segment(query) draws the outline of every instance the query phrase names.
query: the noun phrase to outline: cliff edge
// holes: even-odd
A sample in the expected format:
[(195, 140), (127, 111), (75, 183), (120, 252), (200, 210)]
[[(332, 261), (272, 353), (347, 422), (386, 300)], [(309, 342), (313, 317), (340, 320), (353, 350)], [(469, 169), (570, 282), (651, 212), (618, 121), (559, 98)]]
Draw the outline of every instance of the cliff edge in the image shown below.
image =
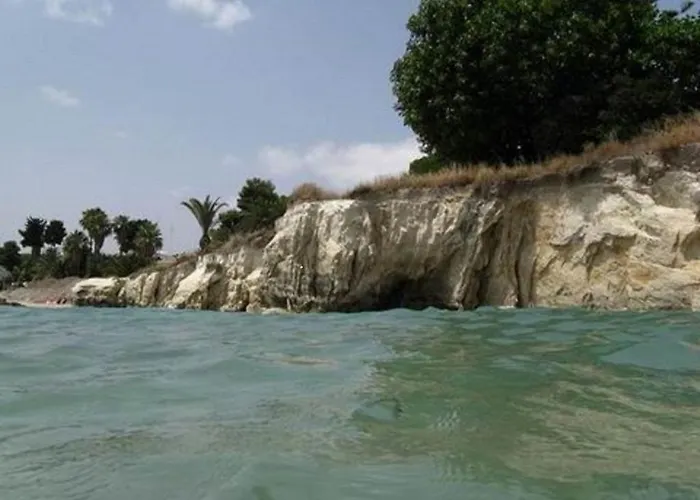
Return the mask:
[(262, 245), (245, 245), (127, 278), (88, 279), (75, 284), (72, 300), (78, 305), (147, 306), (243, 311), (280, 308), (292, 311), (364, 311), (398, 307), (466, 309), (482, 306), (585, 306), (616, 309), (700, 309), (700, 225), (696, 219), (700, 203), (700, 144), (691, 144), (657, 153), (643, 153), (585, 165), (564, 176), (545, 176), (527, 181), (488, 183), (456, 190), (411, 190), (372, 200), (345, 199), (304, 203), (291, 207), (277, 223), (274, 238)]

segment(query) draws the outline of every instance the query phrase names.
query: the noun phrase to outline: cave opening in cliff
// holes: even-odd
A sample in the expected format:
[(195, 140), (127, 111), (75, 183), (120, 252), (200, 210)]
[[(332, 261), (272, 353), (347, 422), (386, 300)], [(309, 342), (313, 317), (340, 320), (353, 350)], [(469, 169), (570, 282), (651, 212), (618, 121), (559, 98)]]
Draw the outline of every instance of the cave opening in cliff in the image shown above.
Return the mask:
[(429, 307), (442, 308), (448, 308), (439, 295), (430, 285), (431, 280), (426, 279), (416, 280), (408, 278), (400, 278), (391, 280), (391, 284), (378, 292), (371, 307), (372, 310), (379, 311), (395, 309), (404, 309), (421, 310)]

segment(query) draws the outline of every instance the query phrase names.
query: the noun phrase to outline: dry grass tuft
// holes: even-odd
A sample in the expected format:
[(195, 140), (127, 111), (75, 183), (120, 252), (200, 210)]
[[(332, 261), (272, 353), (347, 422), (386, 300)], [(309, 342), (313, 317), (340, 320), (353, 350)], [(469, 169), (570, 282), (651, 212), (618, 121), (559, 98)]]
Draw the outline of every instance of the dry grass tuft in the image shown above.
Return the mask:
[[(693, 114), (666, 120), (630, 141), (611, 140), (596, 146), (588, 146), (581, 155), (564, 155), (552, 158), (537, 164), (527, 164), (511, 167), (487, 165), (473, 165), (447, 169), (437, 172), (419, 175), (402, 174), (397, 176), (380, 177), (370, 182), (362, 183), (336, 198), (347, 198), (354, 199), (394, 193), (403, 190), (437, 189), (444, 188), (455, 189), (524, 181), (534, 181), (544, 178), (559, 177), (566, 178), (585, 168), (617, 157), (638, 154), (651, 151), (664, 152), (689, 143), (700, 142), (700, 111)], [(330, 194), (312, 184), (320, 192), (326, 193), (325, 197), (313, 199), (330, 199)], [(309, 189), (304, 185), (300, 185), (296, 190)]]
[(289, 196), (289, 204), (290, 206), (301, 203), (316, 201), (320, 201), (339, 198), (338, 194), (323, 188), (312, 182), (307, 182), (296, 187)]

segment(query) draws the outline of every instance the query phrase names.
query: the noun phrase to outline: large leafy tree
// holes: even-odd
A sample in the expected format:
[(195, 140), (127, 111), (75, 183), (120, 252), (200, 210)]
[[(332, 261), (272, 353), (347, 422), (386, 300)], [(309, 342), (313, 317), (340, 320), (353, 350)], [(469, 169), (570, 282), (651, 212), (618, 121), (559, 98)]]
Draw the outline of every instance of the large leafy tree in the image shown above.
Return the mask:
[(141, 223), (135, 236), (134, 243), (135, 250), (140, 257), (144, 259), (153, 259), (158, 251), (160, 251), (163, 247), (163, 241), (162, 234), (157, 224), (151, 221), (145, 220), (140, 222)]
[(220, 198), (213, 199), (208, 195), (202, 200), (194, 198), (181, 202), (181, 205), (187, 208), (196, 220), (201, 229), (202, 235), (199, 241), (199, 248), (203, 250), (208, 246), (211, 241), (211, 237), (210, 233), (214, 225), (215, 219), (219, 211), (228, 205), (221, 201)]
[(417, 11), (406, 24), (410, 33), (405, 53), (395, 64), (390, 74), (398, 112), (418, 136), (426, 153), (436, 154), (447, 162), (477, 163), (482, 161), (507, 164), (535, 160), (561, 152), (579, 152), (587, 142), (598, 142), (612, 134), (625, 139), (656, 119), (700, 107), (700, 22), (696, 14), (659, 11), (654, 0), (422, 0)]
[(94, 255), (99, 256), (106, 238), (112, 231), (112, 225), (106, 212), (99, 207), (95, 207), (83, 211), (80, 224), (87, 234), (90, 239)]
[(82, 276), (86, 274), (87, 270), (87, 264), (91, 251), (91, 243), (88, 237), (81, 231), (74, 231), (66, 236), (63, 243), (63, 248), (64, 268), (66, 275), (73, 276)]
[(50, 221), (46, 227), (44, 239), (45, 239), (45, 243), (53, 247), (60, 246), (67, 234), (63, 221), (54, 219)]
[(6, 241), (0, 248), (0, 266), (4, 267), (8, 271), (12, 273), (17, 269), (18, 269), (22, 262), (21, 251), (20, 247), (16, 241)]
[(24, 229), (18, 231), (21, 237), (20, 243), (23, 247), (27, 247), (31, 248), (32, 257), (37, 258), (41, 255), (41, 251), (45, 243), (46, 220), (38, 217), (28, 217), (25, 222)]

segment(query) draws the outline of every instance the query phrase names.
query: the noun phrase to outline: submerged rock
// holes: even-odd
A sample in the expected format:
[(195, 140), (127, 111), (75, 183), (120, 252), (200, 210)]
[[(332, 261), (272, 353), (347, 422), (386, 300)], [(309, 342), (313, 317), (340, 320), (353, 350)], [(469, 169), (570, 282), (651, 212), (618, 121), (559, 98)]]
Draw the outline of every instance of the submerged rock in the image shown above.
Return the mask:
[(410, 192), (376, 200), (336, 200), (298, 204), (277, 221), (275, 237), (259, 245), (243, 245), (232, 250), (215, 252), (165, 269), (146, 272), (125, 280), (85, 281), (75, 286), (74, 301), (79, 304), (152, 306), (257, 312), (282, 309), (295, 312), (381, 310), (395, 307), (465, 309), (481, 306), (580, 306), (617, 309), (700, 309), (700, 226), (696, 220), (700, 202), (700, 145), (688, 145), (673, 151), (618, 158), (599, 164), (583, 166), (577, 178), (552, 177), (479, 188)]

